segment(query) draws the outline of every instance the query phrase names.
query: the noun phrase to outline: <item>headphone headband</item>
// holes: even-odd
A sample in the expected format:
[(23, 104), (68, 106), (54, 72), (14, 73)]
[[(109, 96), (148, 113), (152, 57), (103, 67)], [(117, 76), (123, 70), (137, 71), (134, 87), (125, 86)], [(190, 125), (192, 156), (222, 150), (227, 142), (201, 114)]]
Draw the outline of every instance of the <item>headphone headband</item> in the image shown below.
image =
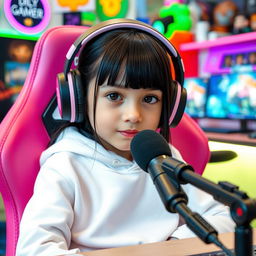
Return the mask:
[(66, 59), (64, 67), (64, 73), (66, 81), (67, 79), (67, 75), (71, 68), (71, 66), (76, 55), (83, 45), (84, 45), (96, 36), (108, 31), (121, 28), (132, 28), (149, 33), (156, 37), (159, 41), (163, 43), (170, 53), (171, 58), (174, 65), (179, 67), (175, 67), (175, 75), (178, 76), (174, 78), (183, 86), (184, 81), (184, 66), (182, 60), (173, 45), (169, 41), (166, 37), (165, 37), (159, 32), (152, 27), (144, 23), (140, 22), (136, 20), (128, 19), (114, 19), (112, 20), (108, 20), (89, 28), (73, 43), (68, 52), (66, 56)]
[(172, 93), (173, 97), (170, 108), (171, 108), (171, 115), (169, 119), (169, 124), (173, 127), (178, 124), (183, 114), (186, 103), (186, 91), (183, 86), (184, 78), (184, 68), (182, 60), (176, 49), (168, 39), (159, 32), (149, 25), (142, 22), (130, 19), (112, 19), (98, 24), (85, 30), (85, 32), (75, 41), (67, 52), (64, 68), (64, 72), (57, 75), (57, 88), (56, 90), (59, 110), (62, 120), (66, 120), (70, 122), (75, 122), (80, 123), (84, 121), (85, 103), (84, 90), (79, 70), (75, 69), (71, 70), (72, 63), (82, 47), (86, 45), (89, 41), (106, 32), (116, 30), (121, 28), (134, 29), (148, 34), (155, 38), (162, 44), (171, 59), (175, 75), (173, 82), (171, 85), (173, 90)]

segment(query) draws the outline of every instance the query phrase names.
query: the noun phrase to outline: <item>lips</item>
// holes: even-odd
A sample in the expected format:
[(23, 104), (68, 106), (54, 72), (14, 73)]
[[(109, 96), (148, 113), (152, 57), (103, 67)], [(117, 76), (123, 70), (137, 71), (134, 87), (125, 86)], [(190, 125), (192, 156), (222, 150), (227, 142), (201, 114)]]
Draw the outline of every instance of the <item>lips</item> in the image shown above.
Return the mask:
[(133, 138), (138, 132), (137, 130), (125, 130), (123, 131), (119, 131), (122, 135), (129, 138)]

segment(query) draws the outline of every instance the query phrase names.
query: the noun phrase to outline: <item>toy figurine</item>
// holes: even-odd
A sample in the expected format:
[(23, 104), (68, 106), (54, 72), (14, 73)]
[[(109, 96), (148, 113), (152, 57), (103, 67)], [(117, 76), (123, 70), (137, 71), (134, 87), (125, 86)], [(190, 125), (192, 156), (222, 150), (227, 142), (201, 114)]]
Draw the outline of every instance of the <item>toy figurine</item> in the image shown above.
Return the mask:
[(250, 52), (248, 56), (248, 58), (249, 64), (254, 65), (256, 65), (256, 52)]
[(242, 13), (238, 13), (234, 18), (233, 30), (233, 34), (239, 34), (244, 33), (251, 32), (249, 17), (246, 15)]
[(224, 59), (224, 65), (222, 66), (227, 67), (232, 67), (233, 65), (233, 59), (232, 55), (226, 55)]
[(256, 31), (256, 13), (252, 14), (251, 13), (250, 20), (250, 25), (251, 31)]
[(237, 65), (241, 65), (246, 64), (246, 60), (244, 54), (237, 54), (235, 57), (235, 64)]
[(230, 0), (226, 0), (219, 3), (214, 7), (213, 12), (213, 19), (214, 23), (211, 30), (215, 32), (221, 36), (221, 34), (229, 34), (231, 31), (234, 19), (235, 15), (236, 16), (238, 8), (234, 2)]

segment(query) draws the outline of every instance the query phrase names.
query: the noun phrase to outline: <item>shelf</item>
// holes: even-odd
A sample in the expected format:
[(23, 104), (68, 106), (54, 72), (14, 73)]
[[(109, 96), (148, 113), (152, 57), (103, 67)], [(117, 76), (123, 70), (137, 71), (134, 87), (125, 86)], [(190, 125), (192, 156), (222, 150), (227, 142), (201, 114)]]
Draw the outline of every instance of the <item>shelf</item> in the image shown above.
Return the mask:
[(244, 43), (255, 40), (256, 42), (256, 32), (247, 32), (249, 33), (245, 33), (236, 35), (232, 35), (218, 38), (213, 40), (198, 42), (185, 43), (180, 45), (180, 50), (183, 51), (197, 50), (201, 50), (213, 47), (228, 45), (233, 44)]
[(43, 33), (37, 34), (25, 34), (14, 30), (8, 29), (1, 29), (0, 33), (0, 37), (12, 38), (19, 39), (32, 40), (37, 41), (41, 35)]

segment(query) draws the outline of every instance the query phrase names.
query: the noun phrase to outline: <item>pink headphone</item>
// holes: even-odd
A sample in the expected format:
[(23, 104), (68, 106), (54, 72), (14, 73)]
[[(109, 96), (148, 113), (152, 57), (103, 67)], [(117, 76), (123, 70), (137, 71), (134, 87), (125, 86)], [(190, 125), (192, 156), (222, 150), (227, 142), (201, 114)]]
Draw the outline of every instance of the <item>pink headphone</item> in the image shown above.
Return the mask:
[(167, 38), (166, 38), (159, 32), (149, 25), (135, 20), (127, 19), (113, 19), (98, 24), (86, 30), (72, 45), (67, 53), (64, 68), (64, 72), (57, 75), (57, 85), (56, 89), (58, 108), (62, 119), (71, 122), (82, 122), (84, 119), (84, 102), (85, 100), (82, 96), (83, 88), (78, 70), (75, 69), (71, 70), (71, 66), (75, 58), (81, 47), (86, 45), (93, 38), (105, 32), (123, 28), (131, 28), (146, 32), (153, 36), (163, 43), (167, 51), (171, 57), (174, 69), (176, 80), (174, 83), (175, 89), (175, 102), (173, 105), (169, 122), (170, 126), (174, 127), (178, 124), (184, 112), (186, 101), (186, 89), (182, 86), (184, 81), (184, 68), (182, 60), (180, 56), (174, 47)]

